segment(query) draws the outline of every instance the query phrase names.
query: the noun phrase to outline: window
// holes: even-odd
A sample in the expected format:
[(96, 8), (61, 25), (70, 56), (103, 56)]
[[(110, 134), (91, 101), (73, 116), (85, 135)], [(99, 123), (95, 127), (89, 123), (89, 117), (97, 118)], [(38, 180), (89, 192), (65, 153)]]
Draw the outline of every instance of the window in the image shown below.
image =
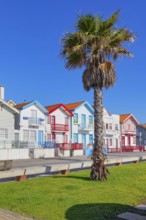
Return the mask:
[(115, 130), (119, 131), (118, 130), (118, 124), (115, 124)]
[(129, 147), (131, 145), (130, 136), (127, 137), (127, 143)]
[(130, 124), (128, 124), (128, 131), (130, 131)]
[(32, 130), (30, 131), (29, 132), (29, 141), (36, 141), (36, 131)]
[(55, 116), (51, 116), (51, 124), (55, 124)]
[(76, 133), (75, 132), (73, 137), (74, 139), (74, 143), (78, 143), (78, 134)]
[(134, 132), (136, 130), (136, 126), (134, 124), (133, 128)]
[(109, 124), (109, 129), (112, 130), (112, 124)]
[(77, 124), (78, 122), (78, 114), (76, 113), (74, 113), (74, 124)]
[(52, 135), (52, 140), (56, 140), (56, 134), (54, 132)]
[(64, 143), (68, 143), (68, 135), (64, 135)]
[(93, 144), (93, 135), (91, 133), (89, 136), (89, 144)]
[(47, 134), (47, 141), (51, 140), (51, 134)]
[(125, 146), (125, 137), (122, 137), (122, 146)]
[(65, 117), (65, 125), (68, 125), (68, 119), (69, 118)]
[(23, 130), (23, 139), (24, 141), (28, 141), (29, 139), (29, 130)]
[(23, 140), (26, 141), (31, 141), (35, 142), (36, 140), (36, 131), (32, 130), (23, 130)]
[(112, 146), (112, 139), (110, 139), (110, 146)]
[(1, 128), (0, 131), (0, 139), (4, 139), (8, 138), (8, 130), (3, 128)]
[(92, 126), (93, 124), (93, 116), (89, 115), (89, 125)]
[(106, 124), (106, 129), (108, 129), (108, 124)]
[(49, 114), (47, 117), (47, 124), (51, 124), (51, 116)]
[(136, 144), (136, 137), (133, 137), (133, 144)]

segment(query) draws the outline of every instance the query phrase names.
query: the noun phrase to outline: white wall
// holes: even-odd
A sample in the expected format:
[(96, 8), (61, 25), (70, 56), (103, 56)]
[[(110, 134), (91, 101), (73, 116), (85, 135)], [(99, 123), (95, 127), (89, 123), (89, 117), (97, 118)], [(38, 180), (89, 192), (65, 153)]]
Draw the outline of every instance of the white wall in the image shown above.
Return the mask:
[(29, 151), (28, 147), (27, 149), (13, 149), (7, 148), (9, 149), (0, 149), (0, 160), (10, 160), (25, 159), (29, 159)]
[(2, 105), (1, 107), (0, 105), (0, 128), (3, 128), (8, 130), (8, 138), (6, 139), (0, 139), (1, 140), (5, 140), (10, 141), (14, 140), (14, 131), (15, 119), (14, 115), (6, 106)]
[[(22, 142), (23, 140), (23, 130), (32, 130), (36, 131), (36, 142), (38, 142), (38, 132), (39, 130), (43, 131), (44, 137), (44, 142), (46, 139), (46, 119), (47, 121), (46, 117), (47, 117), (35, 104), (25, 109), (21, 110), (20, 115), (20, 137), (19, 137)], [(29, 119), (31, 116), (31, 110), (36, 110), (37, 112), (37, 119), (42, 118), (40, 119), (44, 119), (45, 120), (40, 123), (42, 124), (38, 124), (38, 126), (33, 127), (29, 126)], [(24, 119), (23, 117), (28, 117), (28, 119)]]

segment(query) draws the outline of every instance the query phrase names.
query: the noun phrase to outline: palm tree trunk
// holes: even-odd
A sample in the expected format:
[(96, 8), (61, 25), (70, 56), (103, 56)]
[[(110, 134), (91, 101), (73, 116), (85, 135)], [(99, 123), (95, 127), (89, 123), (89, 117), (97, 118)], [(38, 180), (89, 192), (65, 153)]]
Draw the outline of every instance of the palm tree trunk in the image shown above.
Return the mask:
[(102, 93), (102, 89), (95, 87), (94, 88), (94, 148), (95, 150), (98, 149), (99, 155), (99, 159), (102, 159), (103, 149), (103, 110)]
[(109, 172), (105, 165), (104, 164), (105, 158), (106, 158), (103, 151), (103, 112), (102, 93), (102, 89), (95, 87), (94, 88), (94, 149), (92, 158), (93, 160), (93, 164), (91, 167), (90, 179), (93, 180), (106, 180), (107, 178), (107, 174), (109, 174)]

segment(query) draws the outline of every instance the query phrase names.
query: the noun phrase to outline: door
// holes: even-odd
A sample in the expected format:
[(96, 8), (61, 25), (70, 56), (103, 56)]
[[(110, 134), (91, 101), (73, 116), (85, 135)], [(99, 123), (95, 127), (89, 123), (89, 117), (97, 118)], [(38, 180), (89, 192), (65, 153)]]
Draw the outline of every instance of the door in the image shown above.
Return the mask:
[(38, 143), (39, 145), (43, 145), (43, 131), (39, 130), (38, 133)]
[(15, 142), (14, 140), (14, 145), (16, 148), (19, 147), (19, 133), (15, 133), (15, 140), (14, 138)]
[(82, 134), (82, 139), (83, 149), (86, 149), (86, 134)]

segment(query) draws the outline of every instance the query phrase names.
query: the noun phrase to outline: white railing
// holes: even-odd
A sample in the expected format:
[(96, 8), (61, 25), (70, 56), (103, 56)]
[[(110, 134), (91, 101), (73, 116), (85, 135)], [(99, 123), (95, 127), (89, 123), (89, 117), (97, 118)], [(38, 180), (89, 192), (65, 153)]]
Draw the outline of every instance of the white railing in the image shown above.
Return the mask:
[(7, 141), (1, 140), (0, 143), (0, 149), (15, 148), (51, 148), (55, 147), (55, 144), (56, 142), (52, 140), (50, 140), (40, 143), (40, 144), (34, 141)]
[(28, 119), (28, 124), (31, 125), (44, 125), (44, 119), (39, 118), (35, 118), (31, 117)]
[(78, 125), (79, 129), (82, 130), (93, 130), (94, 129), (94, 125), (92, 124), (87, 124), (81, 123), (79, 124)]

